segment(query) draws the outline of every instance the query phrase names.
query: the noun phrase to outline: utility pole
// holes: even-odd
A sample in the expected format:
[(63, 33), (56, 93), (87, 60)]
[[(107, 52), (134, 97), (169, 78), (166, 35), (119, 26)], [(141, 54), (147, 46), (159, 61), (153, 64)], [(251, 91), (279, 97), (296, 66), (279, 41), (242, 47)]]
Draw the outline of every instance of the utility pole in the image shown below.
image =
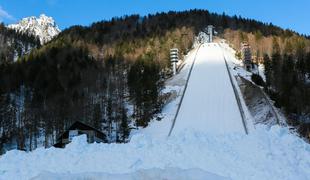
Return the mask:
[(178, 54), (178, 49), (176, 48), (172, 48), (174, 49), (170, 49), (170, 58), (173, 68), (172, 66), (173, 70), (173, 75), (176, 75), (176, 63), (177, 63), (179, 59)]

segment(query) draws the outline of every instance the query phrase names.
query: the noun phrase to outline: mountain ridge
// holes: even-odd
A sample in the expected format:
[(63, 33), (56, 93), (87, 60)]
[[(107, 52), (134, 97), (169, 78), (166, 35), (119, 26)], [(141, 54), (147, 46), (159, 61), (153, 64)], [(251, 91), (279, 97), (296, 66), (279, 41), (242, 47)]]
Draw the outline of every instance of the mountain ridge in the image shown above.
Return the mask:
[(8, 28), (13, 29), (20, 32), (27, 33), (27, 32), (38, 37), (39, 37), (40, 41), (41, 44), (45, 44), (51, 40), (61, 32), (53, 18), (48, 16), (42, 13), (39, 17), (33, 16), (23, 18), (16, 24), (12, 24), (8, 25)]

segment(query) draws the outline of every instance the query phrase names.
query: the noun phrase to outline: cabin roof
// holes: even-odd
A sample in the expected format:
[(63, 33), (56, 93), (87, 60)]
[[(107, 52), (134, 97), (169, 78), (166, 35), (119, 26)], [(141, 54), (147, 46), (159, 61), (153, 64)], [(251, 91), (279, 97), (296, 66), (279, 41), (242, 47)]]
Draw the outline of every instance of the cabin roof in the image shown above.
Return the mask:
[(87, 125), (86, 124), (79, 121), (75, 121), (72, 125), (57, 138), (57, 142), (59, 140), (67, 133), (71, 130), (92, 130), (96, 132), (98, 134), (99, 134), (100, 137), (105, 137), (105, 134), (99, 130), (91, 126)]

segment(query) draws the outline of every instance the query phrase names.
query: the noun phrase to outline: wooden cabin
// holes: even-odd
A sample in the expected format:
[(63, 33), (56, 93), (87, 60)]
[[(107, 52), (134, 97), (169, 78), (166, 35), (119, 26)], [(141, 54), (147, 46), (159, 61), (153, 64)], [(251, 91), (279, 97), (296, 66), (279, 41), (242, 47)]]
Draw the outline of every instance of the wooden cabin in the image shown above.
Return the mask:
[(103, 142), (103, 143), (107, 142), (106, 137), (106, 135), (102, 132), (94, 128), (79, 121), (77, 121), (71, 125), (66, 131), (57, 138), (57, 141), (55, 145), (54, 143), (54, 147), (64, 148), (66, 144), (70, 143), (72, 141), (73, 137), (84, 134), (88, 135), (87, 136), (87, 142), (90, 143), (98, 142)]

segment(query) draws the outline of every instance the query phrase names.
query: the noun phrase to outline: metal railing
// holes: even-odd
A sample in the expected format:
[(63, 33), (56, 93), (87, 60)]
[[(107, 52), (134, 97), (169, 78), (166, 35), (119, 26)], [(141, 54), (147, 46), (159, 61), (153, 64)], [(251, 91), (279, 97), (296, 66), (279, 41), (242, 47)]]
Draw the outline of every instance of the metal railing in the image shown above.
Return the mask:
[(193, 62), (191, 66), (187, 77), (185, 86), (182, 93), (180, 101), (178, 105), (176, 113), (174, 117), (172, 125), (169, 132), (168, 136), (170, 136), (175, 125), (176, 120), (178, 116), (180, 109), (181, 106), (183, 101), (186, 90), (188, 85), (189, 79), (191, 75), (196, 59), (198, 52), (202, 44), (200, 44), (196, 52)]
[(234, 83), (233, 82), (232, 78), (233, 78), (229, 69), (229, 67), (226, 59), (224, 55), (224, 54), (223, 52), (223, 56), (225, 63), (225, 64), (229, 77), (232, 87), (234, 92), (235, 98), (236, 99), (240, 114), (242, 119), (242, 123), (246, 134), (248, 134), (248, 128), (247, 130), (245, 119), (246, 119), (244, 111), (242, 107), (241, 101)]
[[(229, 77), (234, 93), (237, 103), (239, 109), (240, 115), (242, 119), (242, 123), (246, 134), (248, 134), (248, 130), (246, 126), (245, 118), (245, 114), (243, 109), (242, 106), (237, 90), (233, 82), (231, 73), (226, 59), (223, 53), (223, 59), (224, 57), (225, 64)], [(168, 136), (170, 136), (172, 132), (174, 127), (182, 104), (184, 97), (188, 84), (193, 68), (195, 63), (198, 52), (202, 44), (200, 44), (197, 50), (192, 64), (187, 78), (186, 81), (186, 83), (182, 93), (180, 101), (178, 105), (176, 113), (174, 117), (172, 125), (169, 132)]]

